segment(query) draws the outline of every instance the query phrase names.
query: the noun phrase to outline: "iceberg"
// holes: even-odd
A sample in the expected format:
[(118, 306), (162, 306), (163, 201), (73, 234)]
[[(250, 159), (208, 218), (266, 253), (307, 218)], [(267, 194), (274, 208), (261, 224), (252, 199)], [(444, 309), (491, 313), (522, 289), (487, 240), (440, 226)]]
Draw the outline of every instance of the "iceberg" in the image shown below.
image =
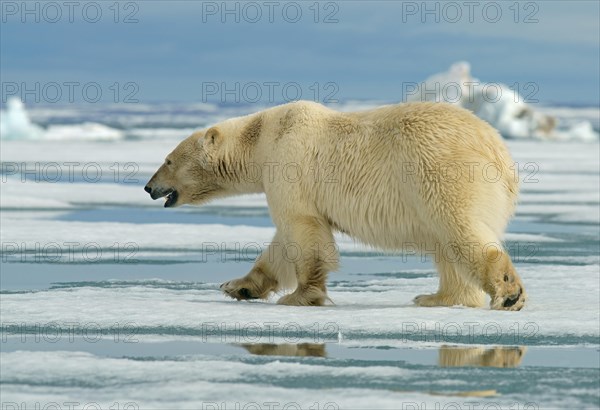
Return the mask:
[(29, 118), (22, 102), (16, 98), (10, 98), (7, 102), (7, 110), (0, 111), (0, 137), (3, 139), (12, 140), (35, 139), (41, 138), (44, 133), (44, 129), (32, 123)]
[(471, 68), (469, 62), (457, 62), (450, 67), (448, 71), (432, 75), (424, 81), (418, 84), (405, 87), (404, 101), (431, 101), (452, 103), (467, 109), (499, 130), (502, 135), (508, 138), (523, 139), (542, 139), (565, 140), (598, 141), (599, 135), (593, 128), (591, 122), (583, 120), (575, 123), (562, 124), (556, 117), (535, 109), (528, 103), (526, 98), (505, 84), (480, 81), (471, 75)]
[(4, 140), (73, 140), (77, 139), (84, 140), (119, 140), (124, 138), (125, 134), (120, 130), (112, 128), (102, 124), (91, 122), (85, 122), (80, 124), (66, 125), (50, 125), (45, 129), (36, 124), (31, 121), (22, 101), (15, 97), (8, 99), (6, 110), (2, 110), (0, 114), (0, 138)]

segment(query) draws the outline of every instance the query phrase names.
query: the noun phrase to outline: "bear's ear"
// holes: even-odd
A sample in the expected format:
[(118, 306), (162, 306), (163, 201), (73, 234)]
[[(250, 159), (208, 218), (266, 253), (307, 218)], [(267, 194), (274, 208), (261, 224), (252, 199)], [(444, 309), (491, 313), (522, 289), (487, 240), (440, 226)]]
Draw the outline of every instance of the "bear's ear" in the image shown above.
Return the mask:
[(211, 127), (205, 134), (202, 142), (205, 147), (214, 149), (220, 145), (223, 139), (223, 137), (219, 130), (215, 127)]

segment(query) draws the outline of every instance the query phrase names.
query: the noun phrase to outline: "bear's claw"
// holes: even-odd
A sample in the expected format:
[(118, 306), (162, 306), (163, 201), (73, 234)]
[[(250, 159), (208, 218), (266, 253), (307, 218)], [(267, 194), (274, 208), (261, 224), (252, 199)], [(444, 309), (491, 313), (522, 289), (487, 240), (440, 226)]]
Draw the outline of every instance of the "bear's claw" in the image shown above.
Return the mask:
[(492, 309), (499, 310), (520, 311), (524, 307), (526, 299), (526, 293), (520, 285), (516, 293), (502, 297), (491, 298), (490, 306)]
[(239, 301), (242, 300), (251, 300), (258, 299), (258, 297), (253, 295), (249, 289), (244, 287), (237, 287), (231, 282), (235, 281), (230, 281), (222, 284), (220, 288), (226, 296), (228, 296)]
[(489, 253), (490, 265), (486, 273), (483, 288), (491, 297), (490, 308), (496, 310), (502, 310), (517, 311), (521, 310), (524, 306), (526, 298), (526, 292), (523, 284), (520, 278), (506, 253), (497, 253)]
[(522, 289), (523, 288), (519, 287), (519, 291), (516, 296), (510, 296), (506, 298), (503, 304), (503, 307), (508, 308), (516, 304), (518, 301), (522, 293)]

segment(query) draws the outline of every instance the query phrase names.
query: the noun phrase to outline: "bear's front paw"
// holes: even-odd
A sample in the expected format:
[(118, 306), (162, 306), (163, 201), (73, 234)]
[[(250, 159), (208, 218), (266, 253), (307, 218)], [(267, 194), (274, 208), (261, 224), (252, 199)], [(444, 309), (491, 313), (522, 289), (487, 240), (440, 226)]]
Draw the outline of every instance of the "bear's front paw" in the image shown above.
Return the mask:
[(243, 278), (229, 281), (222, 284), (220, 288), (225, 295), (237, 300), (251, 300), (260, 298), (257, 293), (254, 293), (252, 283), (251, 283)]
[(491, 299), (490, 304), (490, 308), (496, 310), (502, 310), (519, 311), (524, 307), (526, 296), (523, 284), (518, 276), (512, 272), (507, 272), (502, 277), (497, 279), (492, 282), (492, 289), (490, 293)]

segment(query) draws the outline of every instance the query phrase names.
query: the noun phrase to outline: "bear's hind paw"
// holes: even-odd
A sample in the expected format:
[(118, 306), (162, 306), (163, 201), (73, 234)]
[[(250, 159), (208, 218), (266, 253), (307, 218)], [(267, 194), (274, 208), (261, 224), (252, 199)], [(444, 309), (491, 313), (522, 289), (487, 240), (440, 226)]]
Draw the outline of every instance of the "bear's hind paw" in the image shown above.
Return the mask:
[(517, 292), (511, 295), (501, 296), (497, 296), (493, 298), (490, 303), (490, 308), (494, 310), (502, 310), (517, 311), (521, 310), (524, 306), (526, 298), (526, 294), (522, 286), (520, 286)]

